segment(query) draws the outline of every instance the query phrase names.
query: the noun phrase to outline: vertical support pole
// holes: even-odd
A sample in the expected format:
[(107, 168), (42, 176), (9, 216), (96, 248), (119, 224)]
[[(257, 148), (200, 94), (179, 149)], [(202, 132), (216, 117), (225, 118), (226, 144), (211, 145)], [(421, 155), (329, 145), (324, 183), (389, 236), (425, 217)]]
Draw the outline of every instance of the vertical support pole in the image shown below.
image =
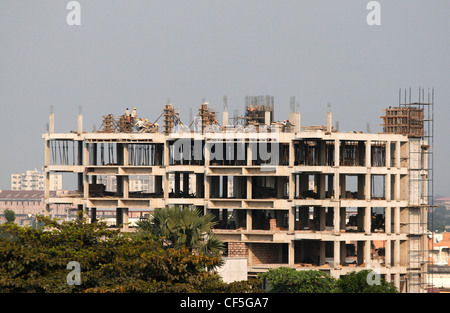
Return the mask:
[(290, 240), (288, 244), (288, 264), (289, 266), (293, 266), (295, 263), (295, 242), (294, 240)]
[(341, 263), (340, 256), (341, 258), (340, 247), (340, 241), (338, 240), (334, 240), (334, 267), (335, 269), (339, 269)]
[(385, 264), (386, 268), (391, 268), (391, 248), (391, 241), (389, 238), (387, 241), (386, 239), (385, 256)]
[(364, 256), (366, 267), (372, 263), (371, 256), (371, 240), (366, 240), (364, 246)]
[(395, 210), (394, 215), (394, 231), (396, 235), (400, 234), (400, 207), (396, 206), (394, 210)]
[(364, 225), (364, 230), (366, 235), (370, 235), (371, 233), (371, 207), (365, 207)]
[(388, 235), (390, 235), (392, 231), (391, 227), (392, 221), (392, 208), (389, 206), (385, 208), (385, 233)]
[(251, 231), (252, 229), (252, 211), (251, 209), (247, 209), (246, 212), (246, 229), (247, 231)]
[[(324, 265), (326, 261), (326, 242), (321, 240), (319, 244), (320, 244), (319, 251), (319, 265)], [(302, 260), (304, 257), (304, 247), (302, 244)]]
[(339, 206), (337, 202), (334, 207), (334, 216), (333, 214), (334, 220), (334, 233), (339, 234), (340, 232), (340, 204)]

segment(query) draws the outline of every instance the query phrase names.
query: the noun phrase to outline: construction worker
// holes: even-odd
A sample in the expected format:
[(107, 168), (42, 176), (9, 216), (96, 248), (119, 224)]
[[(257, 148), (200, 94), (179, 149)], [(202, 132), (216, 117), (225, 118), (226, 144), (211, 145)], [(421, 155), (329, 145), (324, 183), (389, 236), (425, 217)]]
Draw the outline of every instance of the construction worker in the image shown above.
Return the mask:
[(135, 107), (131, 114), (131, 120), (134, 124), (136, 121), (137, 116), (136, 112), (136, 109)]
[(130, 122), (130, 112), (128, 108), (126, 108), (125, 115), (127, 122)]
[(144, 126), (144, 120), (141, 118), (140, 120), (139, 118), (136, 124), (136, 125), (140, 131)]

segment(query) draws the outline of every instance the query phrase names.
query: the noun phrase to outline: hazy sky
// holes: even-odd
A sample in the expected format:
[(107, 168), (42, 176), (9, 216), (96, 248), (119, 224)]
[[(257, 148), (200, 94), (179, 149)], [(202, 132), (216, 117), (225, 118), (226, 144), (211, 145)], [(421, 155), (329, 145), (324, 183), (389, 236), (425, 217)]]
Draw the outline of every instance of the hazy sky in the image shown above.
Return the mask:
[(81, 26), (68, 26), (66, 18), (70, 11), (65, 0), (1, 0), (0, 8), (0, 189), (10, 189), (10, 173), (43, 167), (44, 143), (41, 137), (46, 128), (50, 106), (54, 107), (56, 132), (68, 132), (77, 128), (77, 114), (81, 105), (84, 117), (84, 129), (88, 131), (100, 127), (103, 114), (123, 114), (125, 107), (137, 107), (139, 114), (153, 121), (160, 115), (168, 99), (181, 110), (182, 120), (188, 124), (189, 108), (196, 112), (203, 98), (221, 111), (224, 94), (228, 97), (229, 110), (239, 109), (242, 113), (245, 95), (272, 95), (275, 99), (275, 120), (288, 119), (290, 97), (294, 95), (301, 108), (302, 125), (326, 124), (327, 103), (331, 103), (334, 123), (338, 120), (340, 131), (366, 131), (369, 122), (371, 132), (380, 132), (382, 108), (398, 105), (398, 88), (412, 88), (415, 101), (419, 87), (435, 89), (434, 184), (435, 194), (450, 196), (448, 159), (450, 150), (449, 140), (450, 96), (450, 0), (379, 0), (381, 7), (381, 26), (369, 26), (366, 21), (368, 0), (320, 1), (288, 0), (175, 0), (79, 0), (81, 8)]

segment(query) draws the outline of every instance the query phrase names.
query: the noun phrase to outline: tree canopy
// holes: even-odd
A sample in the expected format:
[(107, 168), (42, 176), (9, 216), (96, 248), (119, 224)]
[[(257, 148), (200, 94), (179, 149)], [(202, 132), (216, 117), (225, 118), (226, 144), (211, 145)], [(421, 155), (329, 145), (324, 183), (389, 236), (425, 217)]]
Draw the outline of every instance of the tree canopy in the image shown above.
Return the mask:
[(265, 280), (268, 285), (268, 292), (275, 293), (398, 293), (397, 288), (391, 283), (379, 277), (371, 279), (375, 272), (368, 270), (355, 271), (347, 274), (338, 279), (332, 277), (323, 271), (315, 270), (302, 270), (298, 271), (292, 268), (284, 267), (279, 267), (258, 275), (261, 279)]
[(137, 226), (138, 234), (151, 234), (156, 238), (160, 238), (163, 242), (164, 246), (174, 248), (185, 247), (191, 251), (200, 251), (206, 254), (214, 256), (220, 256), (224, 249), (224, 243), (212, 232), (213, 226), (217, 224), (212, 214), (202, 214), (198, 209), (189, 207), (183, 208), (179, 206), (169, 206), (165, 208), (155, 209), (151, 218), (138, 221)]
[[(152, 234), (135, 236), (107, 228), (104, 222), (87, 223), (83, 220), (64, 222), (44, 217), (37, 217), (44, 225), (42, 229), (34, 229), (29, 226), (23, 227), (8, 223), (0, 226), (0, 292), (47, 292), (52, 293), (97, 292), (223, 292), (256, 291), (259, 285), (251, 282), (224, 283), (217, 273), (206, 270), (220, 263), (220, 257), (206, 255), (201, 252), (194, 253), (185, 247), (170, 248), (164, 247)], [(80, 284), (69, 284), (67, 278), (71, 271), (67, 269), (68, 262), (78, 262), (81, 270)]]

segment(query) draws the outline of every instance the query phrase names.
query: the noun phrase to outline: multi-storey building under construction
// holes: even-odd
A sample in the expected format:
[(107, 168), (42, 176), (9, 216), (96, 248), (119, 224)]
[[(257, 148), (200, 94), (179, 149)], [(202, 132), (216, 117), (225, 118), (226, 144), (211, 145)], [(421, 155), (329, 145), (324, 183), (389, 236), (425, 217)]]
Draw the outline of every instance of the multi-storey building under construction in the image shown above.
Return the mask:
[[(246, 258), (248, 277), (275, 267), (286, 266), (300, 270), (319, 269), (337, 278), (352, 271), (371, 269), (396, 285), (401, 292), (422, 292), (427, 288), (426, 243), (430, 177), (429, 158), (432, 147), (423, 129), (413, 134), (386, 132), (380, 133), (340, 132), (332, 126), (331, 112), (327, 113), (327, 125), (300, 127), (300, 113), (292, 103), (288, 121), (274, 122), (273, 97), (246, 97), (245, 115), (229, 118), (226, 104), (220, 124), (215, 113), (204, 103), (190, 125), (181, 123), (179, 114), (172, 105), (166, 105), (162, 112), (164, 124), (161, 130), (158, 125), (127, 114), (116, 118), (111, 115), (104, 116), (102, 128), (95, 132), (83, 132), (82, 114), (78, 115), (78, 130), (66, 133), (54, 133), (54, 114), (50, 114), (48, 132), (43, 135), (45, 142), (45, 170), (47, 181), (45, 201), (50, 212), (52, 204), (68, 203), (87, 213), (95, 221), (97, 210), (110, 209), (116, 212), (117, 226), (129, 231), (128, 220), (131, 211), (147, 211), (172, 205), (192, 206), (217, 217), (215, 231), (226, 244), (228, 258)], [(55, 172), (71, 173), (77, 177), (78, 189), (63, 197), (51, 197), (48, 186), (50, 174)], [(143, 191), (130, 191), (129, 182), (133, 176), (148, 177), (153, 188)], [(116, 180), (115, 188), (107, 190), (102, 182), (112, 175)], [(431, 103), (420, 102), (410, 105), (425, 111)]]

